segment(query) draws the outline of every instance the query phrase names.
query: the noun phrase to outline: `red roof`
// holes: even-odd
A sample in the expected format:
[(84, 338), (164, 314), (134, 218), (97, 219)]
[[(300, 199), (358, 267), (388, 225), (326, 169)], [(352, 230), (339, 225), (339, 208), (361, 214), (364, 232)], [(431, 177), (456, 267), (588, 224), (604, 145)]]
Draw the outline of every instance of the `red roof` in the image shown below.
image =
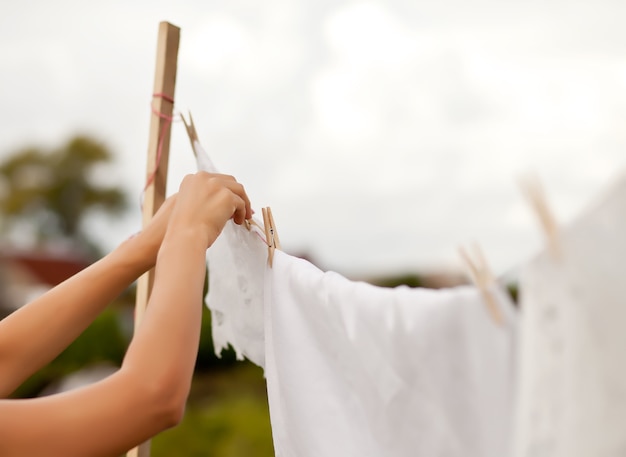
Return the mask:
[(82, 270), (91, 263), (85, 259), (74, 255), (41, 253), (35, 252), (23, 252), (19, 253), (13, 252), (2, 252), (0, 255), (0, 261), (14, 263), (25, 269), (37, 279), (41, 283), (51, 286), (55, 286)]

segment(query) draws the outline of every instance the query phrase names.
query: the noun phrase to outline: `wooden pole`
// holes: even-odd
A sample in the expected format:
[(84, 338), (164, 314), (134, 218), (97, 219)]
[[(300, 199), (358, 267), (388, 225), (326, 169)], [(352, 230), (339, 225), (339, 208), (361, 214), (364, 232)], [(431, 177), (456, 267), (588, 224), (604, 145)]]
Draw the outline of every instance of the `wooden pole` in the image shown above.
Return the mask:
[[(152, 181), (145, 190), (143, 204), (143, 226), (145, 227), (165, 200), (167, 179), (171, 125), (168, 119), (172, 117), (177, 67), (177, 56), (181, 29), (167, 22), (160, 22), (159, 27), (154, 89), (153, 111), (150, 124), (146, 182)], [(139, 327), (144, 315), (154, 280), (154, 269), (139, 277), (137, 288), (135, 314), (135, 334)], [(127, 457), (148, 457), (150, 453), (150, 440), (127, 452)]]

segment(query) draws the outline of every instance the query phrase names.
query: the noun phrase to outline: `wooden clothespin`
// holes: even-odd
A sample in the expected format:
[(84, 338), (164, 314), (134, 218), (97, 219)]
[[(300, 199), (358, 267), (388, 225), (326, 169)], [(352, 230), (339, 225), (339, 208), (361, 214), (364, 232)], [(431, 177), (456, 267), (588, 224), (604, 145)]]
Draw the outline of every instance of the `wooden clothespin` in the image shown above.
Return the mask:
[(482, 250), (478, 244), (474, 242), (473, 247), (474, 260), (463, 247), (459, 247), (459, 253), (467, 268), (470, 277), (475, 286), (479, 289), (482, 295), (489, 312), (496, 324), (503, 325), (504, 321), (502, 314), (493, 292), (493, 287), (495, 284), (495, 278), (490, 269)]
[(266, 239), (268, 246), (268, 261), (271, 268), (273, 265), (273, 258), (275, 249), (281, 249), (280, 241), (278, 235), (270, 206), (266, 208), (262, 208), (262, 210)]
[(188, 122), (184, 117), (181, 112), (180, 116), (185, 127), (191, 144), (194, 156), (197, 156), (197, 153), (195, 149), (195, 142), (199, 142), (197, 133), (191, 113), (192, 112), (188, 112), (189, 120)]
[(543, 187), (539, 178), (535, 175), (527, 175), (520, 178), (518, 181), (520, 188), (530, 204), (538, 218), (542, 229), (546, 238), (548, 249), (554, 259), (559, 260), (562, 255), (562, 249), (560, 243), (559, 227), (553, 214), (548, 204)]
[(263, 232), (265, 231), (264, 227), (262, 227), (258, 224), (254, 218), (250, 218), (252, 219), (246, 219), (245, 222), (245, 226), (248, 231), (251, 231), (253, 226), (255, 226)]

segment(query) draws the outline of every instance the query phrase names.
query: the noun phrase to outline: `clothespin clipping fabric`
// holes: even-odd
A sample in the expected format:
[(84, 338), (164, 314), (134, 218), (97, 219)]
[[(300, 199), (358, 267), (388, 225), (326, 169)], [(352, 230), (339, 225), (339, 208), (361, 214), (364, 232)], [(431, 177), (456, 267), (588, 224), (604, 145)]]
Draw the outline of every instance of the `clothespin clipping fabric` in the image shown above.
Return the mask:
[(273, 265), (273, 258), (275, 249), (281, 249), (280, 241), (278, 235), (270, 206), (265, 208), (262, 208), (263, 217), (265, 229), (266, 240), (268, 247), (268, 262), (270, 267), (274, 266)]
[(459, 253), (465, 264), (470, 278), (476, 287), (480, 290), (486, 305), (491, 316), (496, 324), (500, 325), (504, 325), (504, 318), (494, 295), (494, 288), (496, 283), (495, 278), (487, 262), (483, 252), (478, 244), (474, 242), (473, 247), (473, 259), (464, 247), (459, 247)]
[(545, 236), (548, 249), (554, 260), (559, 260), (562, 256), (562, 249), (560, 240), (559, 227), (553, 213), (550, 208), (540, 179), (535, 175), (526, 175), (517, 180), (522, 191), (535, 213), (539, 221)]

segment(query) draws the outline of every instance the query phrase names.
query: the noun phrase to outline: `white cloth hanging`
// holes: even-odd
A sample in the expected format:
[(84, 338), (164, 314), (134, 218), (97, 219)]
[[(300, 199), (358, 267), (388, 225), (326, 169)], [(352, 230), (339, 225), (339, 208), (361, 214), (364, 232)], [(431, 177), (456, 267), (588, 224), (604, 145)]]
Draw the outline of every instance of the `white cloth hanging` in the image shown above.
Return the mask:
[(626, 349), (626, 308), (624, 301), (624, 260), (626, 256), (626, 179), (622, 179), (600, 201), (560, 235), (561, 256), (556, 260), (546, 251), (525, 266), (520, 285), (522, 314), (521, 323), (519, 403), (514, 456), (520, 457), (614, 457), (626, 455), (626, 366), (623, 362)]
[[(206, 302), (212, 313), (212, 333), (215, 351), (218, 356), (230, 345), (234, 349), (239, 361), (245, 357), (260, 366), (264, 366), (264, 329), (263, 280), (268, 248), (262, 240), (263, 234), (254, 226), (248, 229), (228, 221), (221, 233), (209, 249), (206, 256), (209, 274), (209, 281)], [(219, 172), (198, 141), (194, 141), (193, 145), (199, 170), (214, 173)]]
[[(497, 289), (494, 293), (505, 319), (504, 327), (494, 324), (478, 290), (472, 286), (437, 291), (405, 288), (387, 289), (350, 281), (334, 273), (323, 273), (308, 262), (276, 251), (273, 268), (267, 268), (267, 248), (255, 228), (251, 231), (230, 222), (207, 252), (209, 283), (207, 302), (212, 311), (214, 345), (218, 354), (230, 343), (240, 358), (245, 357), (265, 368), (275, 449), (277, 457), (382, 457), (502, 457), (509, 452), (514, 369), (515, 313), (507, 296)], [(194, 143), (200, 170), (217, 171), (198, 142)]]
[(477, 288), (469, 287), (435, 290), (402, 287), (391, 289), (350, 281), (335, 273), (324, 273), (306, 261), (276, 251), (273, 268), (266, 268), (265, 310), (266, 372), (271, 421), (277, 457), (381, 457), (420, 456), (427, 457), (502, 457), (509, 454), (514, 383), (515, 314), (511, 303), (504, 293), (495, 290), (506, 324), (498, 327), (493, 321)]

